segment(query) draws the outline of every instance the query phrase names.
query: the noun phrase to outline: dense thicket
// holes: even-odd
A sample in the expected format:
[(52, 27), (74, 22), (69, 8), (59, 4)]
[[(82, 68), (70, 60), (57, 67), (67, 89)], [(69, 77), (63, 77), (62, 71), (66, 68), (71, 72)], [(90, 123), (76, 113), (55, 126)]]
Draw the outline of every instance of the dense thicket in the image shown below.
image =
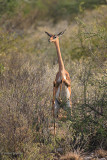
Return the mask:
[[(106, 108), (107, 104), (106, 99), (106, 67), (107, 37), (107, 21), (106, 23), (107, 15), (107, 7), (104, 5), (97, 8), (95, 7), (105, 3), (107, 1), (87, 0), (85, 3), (79, 0), (75, 1), (58, 1), (54, 0), (51, 2), (47, 0), (43, 1), (30, 0), (20, 1), (4, 0), (6, 1), (0, 1), (3, 7), (0, 11), (1, 15), (0, 25), (1, 23), (0, 36), (0, 145), (0, 158), (9, 160), (13, 155), (13, 158), (26, 160), (59, 159), (60, 155), (71, 151), (76, 152), (94, 151), (96, 149), (107, 149), (106, 136), (107, 138), (106, 121), (107, 113)], [(48, 44), (47, 38), (43, 30), (47, 30), (52, 32), (59, 31), (65, 28), (66, 26), (68, 29), (60, 40), (60, 44), (65, 66), (68, 71), (69, 71), (71, 79), (72, 99), (72, 121), (66, 121), (63, 116), (67, 113), (61, 111), (62, 120), (57, 120), (57, 132), (55, 140), (53, 134), (53, 120), (51, 112), (52, 88), (54, 78), (58, 68), (56, 52), (55, 48), (52, 44)], [(75, 18), (73, 22), (61, 21), (55, 25), (51, 22), (46, 22), (48, 21), (41, 22), (39, 18), (39, 14), (49, 19), (51, 18), (56, 20), (63, 19), (65, 15), (69, 18), (77, 14), (81, 13), (82, 14)], [(32, 19), (32, 25), (29, 21), (32, 17), (32, 13), (36, 12), (38, 8), (38, 24)], [(15, 24), (19, 22), (18, 18), (23, 20), (21, 27)], [(88, 9), (96, 8), (92, 12), (84, 10)], [(14, 16), (19, 14), (20, 11), (20, 15), (15, 20)], [(53, 13), (58, 13), (56, 18)], [(5, 22), (3, 25), (2, 23), (5, 18)], [(81, 160), (79, 156), (77, 160)]]

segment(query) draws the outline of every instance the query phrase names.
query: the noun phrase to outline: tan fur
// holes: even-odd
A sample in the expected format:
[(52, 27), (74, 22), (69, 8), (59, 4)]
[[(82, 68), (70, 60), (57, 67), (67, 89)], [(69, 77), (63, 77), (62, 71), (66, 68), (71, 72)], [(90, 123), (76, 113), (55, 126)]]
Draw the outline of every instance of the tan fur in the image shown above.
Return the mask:
[(62, 81), (62, 84), (63, 82), (65, 86), (66, 85), (69, 91), (70, 97), (71, 95), (71, 82), (69, 74), (65, 69), (61, 54), (59, 44), (59, 37), (57, 36), (54, 40), (54, 35), (50, 38), (50, 42), (54, 42), (54, 43), (56, 47), (58, 58), (59, 67), (59, 71), (56, 75), (55, 81), (53, 83), (53, 102), (52, 100), (53, 104), (53, 105), (52, 109), (54, 113), (54, 107), (55, 99), (58, 89), (61, 84), (61, 83), (58, 82), (59, 77)]

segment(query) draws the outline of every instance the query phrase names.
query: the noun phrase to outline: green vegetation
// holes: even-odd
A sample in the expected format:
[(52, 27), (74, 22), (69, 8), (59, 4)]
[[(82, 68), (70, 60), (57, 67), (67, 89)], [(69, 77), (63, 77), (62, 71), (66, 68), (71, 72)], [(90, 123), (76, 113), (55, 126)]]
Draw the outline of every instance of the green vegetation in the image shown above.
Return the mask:
[(71, 20), (75, 16), (80, 13), (83, 12), (88, 9), (93, 9), (100, 5), (105, 4), (107, 3), (106, 0), (65, 0), (50, 0), (13, 0), (0, 0), (0, 15), (7, 14), (5, 15), (11, 16), (15, 16), (21, 14), (25, 18), (27, 14), (27, 19), (31, 13), (32, 14), (34, 19), (45, 20), (43, 19), (47, 20), (51, 19), (55, 22), (58, 22), (58, 20), (63, 19), (67, 19)]
[[(9, 160), (13, 158), (25, 160), (47, 160), (62, 159), (71, 157), (77, 160), (83, 159), (82, 154), (90, 151), (95, 152), (96, 159), (102, 157), (102, 158), (106, 156), (107, 143), (106, 138), (107, 137), (106, 122), (107, 113), (106, 108), (107, 104), (106, 97), (106, 72), (107, 34), (107, 10), (106, 1), (102, 0), (88, 0), (84, 1), (76, 0), (58, 0), (60, 1), (52, 0), (14, 0), (0, 0), (0, 71), (0, 145), (0, 159), (4, 159)], [(61, 31), (66, 28), (68, 29), (60, 39), (61, 50), (66, 69), (69, 71), (71, 79), (72, 99), (72, 121), (66, 121), (63, 116), (62, 120), (56, 120), (57, 132), (55, 140), (53, 134), (53, 120), (51, 112), (52, 88), (54, 78), (58, 69), (55, 45), (48, 43), (44, 30), (54, 33)], [(61, 111), (61, 115), (66, 114)], [(14, 153), (14, 154), (6, 154), (7, 153)], [(20, 153), (16, 155), (15, 153)]]

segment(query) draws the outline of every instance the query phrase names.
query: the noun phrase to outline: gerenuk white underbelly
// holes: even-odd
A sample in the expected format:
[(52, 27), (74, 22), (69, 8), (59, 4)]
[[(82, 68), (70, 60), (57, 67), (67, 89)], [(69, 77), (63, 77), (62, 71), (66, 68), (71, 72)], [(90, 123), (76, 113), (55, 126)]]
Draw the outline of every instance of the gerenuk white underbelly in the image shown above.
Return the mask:
[(56, 93), (56, 98), (59, 99), (59, 98), (63, 101), (65, 101), (70, 98), (70, 94), (67, 86), (66, 86), (63, 82), (61, 87), (60, 88), (60, 84)]

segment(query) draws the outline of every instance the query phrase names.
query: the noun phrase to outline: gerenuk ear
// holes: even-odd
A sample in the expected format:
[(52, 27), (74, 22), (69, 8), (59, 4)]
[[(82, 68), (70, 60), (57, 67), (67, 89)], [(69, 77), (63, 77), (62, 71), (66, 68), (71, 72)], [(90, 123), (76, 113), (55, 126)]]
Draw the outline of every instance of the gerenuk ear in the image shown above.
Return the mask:
[(46, 34), (50, 37), (54, 36), (53, 35), (45, 31)]
[(65, 30), (57, 34), (57, 36), (59, 36), (63, 35), (66, 30), (65, 28)]

